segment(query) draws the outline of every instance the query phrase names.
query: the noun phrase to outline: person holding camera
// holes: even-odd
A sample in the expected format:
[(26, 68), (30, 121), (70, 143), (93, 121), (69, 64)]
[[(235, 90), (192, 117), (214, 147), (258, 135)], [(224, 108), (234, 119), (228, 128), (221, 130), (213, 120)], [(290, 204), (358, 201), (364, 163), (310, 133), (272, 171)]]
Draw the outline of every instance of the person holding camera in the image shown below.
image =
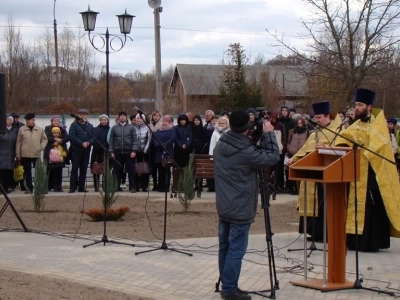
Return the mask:
[(243, 110), (232, 111), (229, 117), (230, 126), (231, 130), (222, 135), (213, 152), (215, 171), (216, 205), (219, 218), (218, 234), (219, 238), (219, 269), (222, 286), (221, 294), (222, 299), (232, 299), (247, 300), (252, 298), (238, 289), (238, 284), (243, 256), (245, 255), (248, 244), (250, 226), (254, 221), (257, 207), (259, 186), (258, 174), (260, 169), (269, 167), (276, 164), (279, 160), (279, 150), (273, 127), (268, 120), (263, 122), (263, 131), (262, 146), (258, 148), (250, 143), (247, 137), (250, 124), (249, 114)]

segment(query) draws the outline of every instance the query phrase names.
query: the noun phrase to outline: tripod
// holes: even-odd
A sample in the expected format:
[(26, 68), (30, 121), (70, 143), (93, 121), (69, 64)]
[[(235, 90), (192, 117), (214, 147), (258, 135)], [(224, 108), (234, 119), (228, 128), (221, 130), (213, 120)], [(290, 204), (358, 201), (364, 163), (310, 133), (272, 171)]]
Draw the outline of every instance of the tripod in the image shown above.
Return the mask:
[[(315, 237), (316, 217), (316, 198), (317, 194), (319, 197), (319, 194), (314, 192), (313, 211), (313, 219), (311, 220), (312, 224), (312, 240), (310, 245), (306, 250), (306, 251), (310, 251), (307, 257), (310, 258), (311, 254), (315, 251), (324, 251), (323, 249), (319, 249), (315, 244)], [(296, 249), (289, 249), (286, 251), (290, 252), (299, 251), (304, 251), (304, 248), (298, 248)], [(307, 223), (307, 228), (303, 228), (303, 234), (307, 234), (308, 225)], [(315, 185), (315, 189), (318, 189), (317, 185)], [(307, 201), (306, 197), (305, 199), (304, 197), (304, 201)], [(323, 203), (323, 201), (322, 200), (319, 204)], [(308, 182), (304, 182), (305, 185)], [(305, 214), (308, 212), (304, 212)]]
[[(266, 232), (266, 236), (268, 259), (270, 285), (270, 289), (258, 291), (248, 291), (248, 293), (255, 294), (263, 297), (272, 299), (276, 299), (275, 291), (279, 289), (279, 282), (277, 277), (274, 254), (274, 248), (272, 239), (273, 233), (271, 227), (270, 210), (269, 212), (270, 204), (270, 199), (272, 191), (269, 188), (269, 184), (267, 174), (267, 170), (263, 169), (259, 171), (260, 175), (260, 180), (261, 200), (264, 211), (264, 223)], [(264, 293), (270, 293), (269, 295), (265, 295)]]
[[(157, 248), (152, 249), (139, 252), (135, 252), (135, 255), (162, 250), (175, 252), (191, 256), (194, 254), (185, 252), (172, 248), (170, 248), (166, 242), (167, 220), (167, 209), (168, 189), (169, 177), (168, 175), (170, 166), (178, 166), (174, 159), (170, 155), (166, 147), (156, 134), (153, 134), (153, 136), (162, 147), (164, 151), (164, 161), (163, 166), (165, 169), (165, 174), (164, 178), (165, 182), (164, 197), (164, 220), (163, 237), (162, 244)], [(144, 117), (143, 119), (143, 113), (140, 111), (138, 111), (140, 116), (144, 122), (144, 123), (148, 128), (151, 132), (150, 126)]]
[(1, 192), (5, 198), (6, 200), (5, 204), (3, 206), (0, 211), (0, 219), (9, 205), (13, 211), (19, 222), (23, 228), (25, 232), (29, 232), (29, 231), (22, 220), (14, 206), (8, 196), (2, 184), (0, 184), (0, 188)]
[[(108, 189), (107, 184), (104, 184), (104, 176), (107, 176), (108, 178), (113, 175), (108, 165), (109, 159), (108, 149), (103, 146), (93, 134), (93, 133), (85, 128), (84, 123), (80, 122), (84, 120), (74, 114), (71, 114), (71, 116), (75, 117), (76, 121), (82, 128), (86, 132), (96, 141), (98, 145), (100, 145), (104, 152), (108, 154), (107, 158), (104, 163), (103, 185), (104, 193), (103, 198), (109, 196), (109, 192)], [(136, 247), (134, 246), (136, 245), (117, 241), (109, 240), (107, 236), (107, 207), (105, 199), (103, 199), (104, 201), (103, 205), (104, 207), (103, 230), (103, 235), (101, 239), (89, 244), (83, 246), (83, 248), (98, 244), (103, 243), (104, 247), (107, 244), (118, 244), (130, 246)]]

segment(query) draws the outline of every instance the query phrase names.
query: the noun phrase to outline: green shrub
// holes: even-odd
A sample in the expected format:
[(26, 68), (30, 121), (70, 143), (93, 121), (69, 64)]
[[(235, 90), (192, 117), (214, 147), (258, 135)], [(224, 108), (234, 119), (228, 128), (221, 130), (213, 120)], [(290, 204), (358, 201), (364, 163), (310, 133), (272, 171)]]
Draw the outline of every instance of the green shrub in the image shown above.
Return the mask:
[[(48, 191), (48, 181), (47, 164), (46, 160), (42, 157), (37, 159), (35, 166), (34, 179), (33, 183), (34, 187), (32, 194), (31, 194), (35, 211), (38, 212), (43, 211), (45, 207), (45, 196)], [(26, 186), (26, 182), (24, 182), (27, 191), (30, 189)]]
[(179, 189), (178, 193), (178, 197), (180, 204), (183, 206), (185, 214), (188, 211), (191, 203), (191, 200), (193, 200), (195, 195), (195, 188), (194, 165), (194, 156), (192, 155), (191, 154), (190, 159), (188, 165), (183, 169), (183, 173), (179, 180), (178, 189)]

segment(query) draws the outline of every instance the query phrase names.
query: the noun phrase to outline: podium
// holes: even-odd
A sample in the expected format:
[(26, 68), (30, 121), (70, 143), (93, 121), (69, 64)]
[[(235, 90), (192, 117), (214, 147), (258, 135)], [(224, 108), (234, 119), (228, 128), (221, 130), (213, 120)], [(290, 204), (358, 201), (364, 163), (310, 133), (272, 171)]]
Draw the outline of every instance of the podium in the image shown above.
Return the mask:
[[(359, 172), (360, 164), (360, 150), (355, 151), (351, 148), (345, 147), (329, 147), (317, 146), (315, 150), (289, 167), (289, 179), (297, 181), (323, 183), (325, 187), (325, 195), (324, 224), (326, 224), (327, 232), (329, 238), (328, 249), (328, 271), (326, 280), (326, 252), (324, 251), (324, 279), (307, 279), (307, 270), (305, 267), (305, 275), (303, 280), (299, 280), (289, 281), (294, 285), (325, 291), (339, 290), (352, 288), (354, 284), (346, 280), (346, 227), (347, 189), (347, 183), (360, 180)], [(305, 191), (304, 204), (305, 208), (304, 210), (305, 220), (307, 213), (307, 198)], [(326, 247), (326, 232), (324, 235), (324, 250)], [(306, 238), (306, 234), (304, 234), (305, 242), (305, 248), (307, 247)], [(305, 254), (305, 266), (307, 266), (307, 257)], [(304, 230), (306, 233), (306, 226)]]

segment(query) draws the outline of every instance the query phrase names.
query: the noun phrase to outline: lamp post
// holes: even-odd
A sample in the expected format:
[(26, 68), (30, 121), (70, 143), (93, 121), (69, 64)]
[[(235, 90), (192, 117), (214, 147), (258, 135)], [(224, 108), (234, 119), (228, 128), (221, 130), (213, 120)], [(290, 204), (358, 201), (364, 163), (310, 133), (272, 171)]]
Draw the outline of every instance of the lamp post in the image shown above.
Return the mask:
[[(99, 13), (91, 10), (89, 6), (87, 11), (81, 13), (85, 32), (88, 32), (88, 38), (91, 45), (98, 51), (106, 54), (106, 112), (109, 117), (110, 115), (110, 107), (109, 84), (109, 61), (110, 47), (113, 52), (117, 52), (121, 50), (125, 45), (128, 37), (132, 42), (133, 40), (126, 34), (129, 34), (131, 30), (132, 25), (132, 21), (135, 16), (131, 15), (127, 13), (125, 8), (125, 14), (117, 15), (119, 23), (121, 35), (109, 34), (108, 26), (105, 34), (90, 34), (95, 28), (96, 18)], [(97, 47), (94, 43), (94, 38), (99, 37), (102, 41), (101, 47)], [(121, 43), (118, 48), (113, 48), (112, 42), (113, 43), (114, 39), (118, 39)]]

